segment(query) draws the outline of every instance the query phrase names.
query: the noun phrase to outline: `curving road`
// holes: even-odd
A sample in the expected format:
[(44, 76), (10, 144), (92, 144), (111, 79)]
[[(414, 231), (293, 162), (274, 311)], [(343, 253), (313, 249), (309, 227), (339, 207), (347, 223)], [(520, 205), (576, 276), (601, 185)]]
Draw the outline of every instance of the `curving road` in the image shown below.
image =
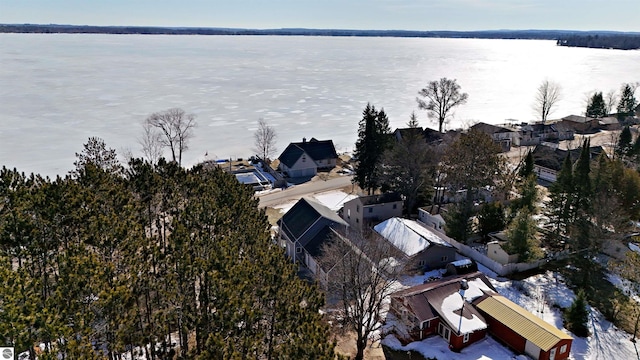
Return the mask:
[(294, 186), (284, 190), (260, 195), (255, 195), (260, 199), (259, 207), (264, 207), (273, 206), (285, 202), (299, 199), (306, 195), (344, 188), (352, 185), (352, 176), (343, 176), (326, 180), (318, 180)]

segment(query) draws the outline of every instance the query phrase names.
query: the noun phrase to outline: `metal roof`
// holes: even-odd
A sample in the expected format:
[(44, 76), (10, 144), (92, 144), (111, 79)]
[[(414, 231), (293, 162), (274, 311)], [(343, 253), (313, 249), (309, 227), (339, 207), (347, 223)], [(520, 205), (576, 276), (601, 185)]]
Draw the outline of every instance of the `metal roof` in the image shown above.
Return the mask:
[(481, 310), (523, 337), (544, 351), (548, 351), (553, 347), (561, 340), (572, 340), (573, 338), (545, 321), (537, 317), (530, 312), (500, 295), (492, 295), (478, 302), (476, 306)]

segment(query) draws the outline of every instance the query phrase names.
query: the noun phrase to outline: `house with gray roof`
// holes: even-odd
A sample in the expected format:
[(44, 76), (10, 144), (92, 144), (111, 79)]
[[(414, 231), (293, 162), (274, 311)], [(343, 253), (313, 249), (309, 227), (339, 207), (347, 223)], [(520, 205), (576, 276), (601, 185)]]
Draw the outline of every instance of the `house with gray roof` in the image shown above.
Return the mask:
[(332, 140), (318, 140), (314, 138), (308, 141), (304, 137), (302, 142), (290, 143), (279, 157), (279, 170), (283, 173), (290, 177), (310, 177), (316, 175), (318, 171), (331, 170), (336, 166), (338, 157)]
[(408, 272), (421, 272), (432, 269), (441, 268), (455, 259), (456, 253), (456, 249), (448, 242), (444, 238), (444, 234), (430, 229), (413, 220), (395, 217), (387, 220), (375, 226), (374, 229), (380, 236), (393, 245), (398, 251), (397, 261), (402, 264), (404, 269)]
[[(534, 161), (534, 171), (540, 180), (544, 183), (551, 183), (556, 181), (559, 172), (566, 157), (570, 156), (571, 162), (575, 164), (583, 148), (579, 147), (571, 150), (565, 150), (561, 149), (556, 146), (550, 146), (543, 144), (539, 144), (534, 149), (532, 153)], [(602, 146), (593, 146), (589, 148), (591, 161), (596, 158), (605, 150)]]
[(308, 198), (302, 198), (278, 221), (279, 231), (279, 243), (285, 250), (287, 256), (294, 262), (298, 262), (303, 264), (315, 274), (322, 270), (319, 265), (317, 259), (320, 256), (323, 244), (330, 239), (335, 230), (342, 229), (348, 225), (336, 213), (327, 207), (319, 203)]
[(539, 122), (530, 124), (524, 123), (520, 125), (520, 145), (523, 146), (536, 145), (545, 142), (555, 142), (574, 139), (574, 134), (575, 132), (572, 127), (562, 122), (554, 121), (556, 122), (544, 122), (546, 123)]
[(515, 130), (504, 127), (480, 122), (472, 126), (471, 126), (470, 130), (475, 130), (486, 134), (490, 136), (494, 142), (498, 144), (503, 152), (506, 152), (510, 150), (512, 145), (520, 146), (520, 137), (519, 133)]

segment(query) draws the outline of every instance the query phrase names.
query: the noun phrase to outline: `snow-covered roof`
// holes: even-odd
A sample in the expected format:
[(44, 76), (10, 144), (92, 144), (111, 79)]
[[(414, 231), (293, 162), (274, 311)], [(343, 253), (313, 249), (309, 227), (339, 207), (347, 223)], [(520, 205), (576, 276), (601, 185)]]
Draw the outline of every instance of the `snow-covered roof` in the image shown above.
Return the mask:
[(472, 301), (486, 293), (490, 293), (495, 292), (488, 285), (479, 278), (472, 279), (474, 280), (466, 281), (469, 287), (464, 293), (465, 300), (468, 302), (472, 302)]
[(462, 266), (471, 264), (473, 262), (469, 259), (462, 259), (449, 263), (455, 266)]
[(413, 220), (405, 219), (394, 217), (383, 222), (375, 226), (374, 230), (390, 242), (396, 247), (407, 255), (412, 256), (434, 244), (450, 247), (452, 246), (430, 230)]
[[(428, 320), (428, 315), (425, 309), (432, 311), (436, 314), (453, 330), (459, 334), (469, 333), (487, 328), (486, 321), (470, 302), (488, 294), (495, 294), (495, 290), (489, 284), (489, 280), (477, 271), (473, 274), (451, 277), (419, 285), (399, 291), (390, 296), (405, 299), (413, 311), (422, 310), (414, 315), (422, 320)], [(467, 283), (468, 289), (462, 292), (460, 282), (463, 278)]]
[(475, 314), (471, 314), (470, 318), (460, 314), (463, 306), (471, 307), (473, 305), (463, 302), (462, 298), (459, 293), (453, 293), (446, 297), (442, 303), (441, 308), (441, 315), (446, 318), (446, 320), (449, 324), (454, 325), (454, 330), (460, 334), (471, 333), (478, 330), (482, 330), (487, 328), (485, 321)]

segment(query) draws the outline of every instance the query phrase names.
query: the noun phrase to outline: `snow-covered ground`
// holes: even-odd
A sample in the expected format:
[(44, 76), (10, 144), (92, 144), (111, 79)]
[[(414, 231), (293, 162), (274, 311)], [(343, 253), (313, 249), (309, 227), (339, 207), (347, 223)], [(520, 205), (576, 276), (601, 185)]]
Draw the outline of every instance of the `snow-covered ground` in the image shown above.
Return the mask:
[[(564, 329), (560, 307), (566, 308), (573, 302), (575, 295), (566, 285), (563, 278), (555, 273), (550, 272), (530, 277), (522, 281), (514, 281), (497, 278), (494, 273), (488, 272), (480, 265), (480, 269), (488, 276), (493, 285), (502, 295), (553, 325), (566, 332), (571, 333)], [(579, 338), (572, 334), (574, 338), (569, 359), (582, 360), (611, 359), (637, 359), (636, 351), (631, 340), (631, 335), (619, 329), (605, 319), (603, 315), (597, 310), (589, 307), (591, 316), (589, 326), (592, 335), (586, 338)], [(528, 359), (522, 355), (518, 356), (489, 336), (483, 340), (464, 349), (459, 353), (451, 352), (445, 340), (438, 336), (434, 336), (422, 341), (410, 343), (404, 346), (392, 335), (388, 335), (382, 340), (382, 344), (394, 349), (403, 351), (414, 350), (426, 357), (436, 358), (440, 360), (469, 359), (477, 360)], [(422, 283), (425, 278), (439, 275), (431, 271), (425, 275), (401, 280), (403, 286), (411, 286)], [(395, 320), (390, 316), (385, 327), (390, 327)]]

